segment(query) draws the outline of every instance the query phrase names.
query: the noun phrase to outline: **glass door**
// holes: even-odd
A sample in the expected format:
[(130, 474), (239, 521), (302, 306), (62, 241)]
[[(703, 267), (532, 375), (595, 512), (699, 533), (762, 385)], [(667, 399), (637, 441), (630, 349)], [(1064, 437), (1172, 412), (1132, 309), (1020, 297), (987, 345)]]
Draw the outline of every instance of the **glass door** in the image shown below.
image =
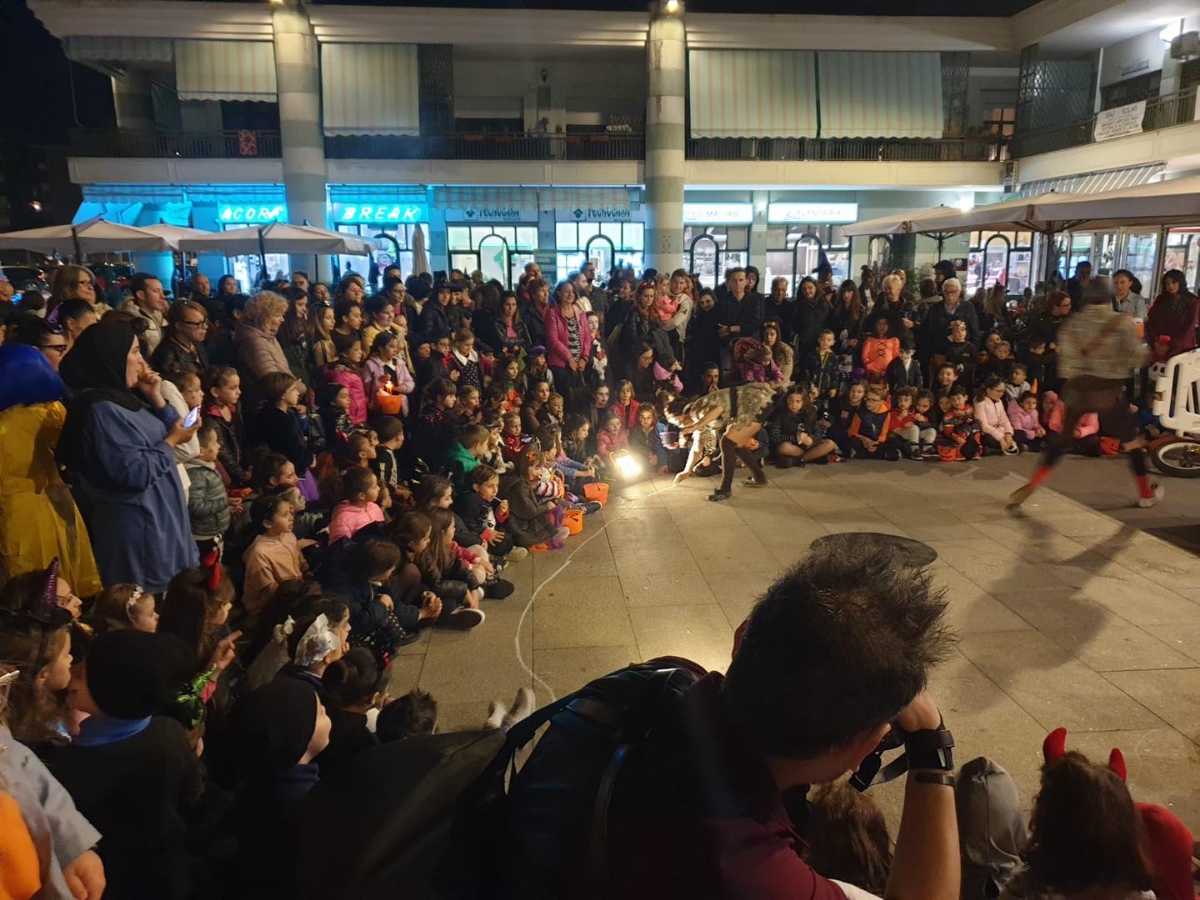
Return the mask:
[(1153, 291), (1159, 273), (1155, 271), (1159, 238), (1159, 230), (1148, 231), (1125, 232), (1123, 236), (1119, 268), (1128, 269), (1142, 284), (1142, 295), (1152, 299), (1154, 294), (1147, 293)]

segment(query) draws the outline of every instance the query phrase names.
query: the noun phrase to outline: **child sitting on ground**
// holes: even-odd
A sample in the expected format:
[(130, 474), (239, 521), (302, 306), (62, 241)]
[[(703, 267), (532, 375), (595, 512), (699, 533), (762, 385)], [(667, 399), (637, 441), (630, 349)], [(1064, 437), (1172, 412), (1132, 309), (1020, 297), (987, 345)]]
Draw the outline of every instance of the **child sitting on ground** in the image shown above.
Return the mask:
[(597, 456), (599, 460), (600, 467), (607, 472), (609, 476), (614, 476), (617, 472), (617, 466), (613, 454), (619, 451), (628, 449), (628, 434), (625, 430), (620, 419), (615, 416), (611, 416), (605, 420), (601, 429), (597, 436)]
[(845, 395), (833, 399), (830, 404), (830, 427), (827, 434), (837, 445), (841, 455), (849, 459), (851, 448), (850, 429), (857, 414), (865, 406), (867, 383), (859, 381), (851, 384)]
[(992, 373), (986, 377), (977, 393), (974, 413), (980, 428), (985, 453), (989, 451), (1008, 454), (1018, 453), (1020, 449), (1014, 435), (1014, 428), (1008, 417), (1005, 407), (1005, 383), (999, 374)]
[(402, 560), (402, 552), (393, 542), (372, 537), (351, 548), (338, 577), (331, 577), (327, 589), (344, 598), (350, 609), (350, 646), (362, 646), (371, 650), (380, 666), (386, 666), (397, 649), (415, 641), (418, 636), (416, 628), (422, 612), (409, 607), (398, 613), (397, 603), (389, 593), (388, 584)]
[(1009, 400), (1007, 412), (1018, 445), (1025, 451), (1040, 452), (1045, 442), (1046, 432), (1039, 419), (1038, 409), (1039, 397), (1030, 391), (1017, 397)]
[(468, 530), (482, 536), (490, 555), (512, 561), (519, 560), (527, 556), (528, 552), (525, 548), (515, 546), (512, 536), (499, 529), (509, 518), (508, 502), (497, 499), (500, 483), (499, 474), (489, 466), (481, 464), (472, 471), (469, 478), (472, 490), (455, 500), (454, 510), (461, 518)]
[(918, 422), (918, 415), (914, 404), (918, 389), (906, 386), (895, 391), (893, 395), (894, 405), (889, 414), (889, 442), (904, 455), (912, 459), (923, 459), (923, 447), (932, 445), (936, 437), (936, 430), (927, 424), (923, 427)]
[(667, 452), (662, 443), (658, 427), (659, 423), (657, 412), (653, 404), (645, 404), (639, 408), (636, 427), (630, 432), (629, 441), (631, 451), (640, 458), (650, 472), (656, 472), (661, 475), (668, 474)]
[(456, 499), (470, 491), (470, 474), (479, 464), (479, 460), (487, 451), (489, 436), (487, 429), (478, 424), (469, 424), (461, 429), (457, 440), (451, 448), (445, 468), (445, 472), (452, 485), (453, 495)]
[(329, 544), (351, 537), (365, 526), (384, 521), (384, 514), (377, 502), (380, 496), (380, 488), (377, 476), (368, 468), (355, 467), (346, 470), (342, 477), (343, 487), (342, 500), (334, 509), (329, 528)]
[(314, 759), (323, 777), (363, 752), (377, 745), (378, 741), (368, 725), (368, 712), (385, 704), (388, 699), (388, 684), (391, 674), (390, 668), (379, 669), (371, 653), (364, 648), (354, 648), (327, 668), (322, 677), (322, 686), (329, 705), (327, 709), (332, 724), (329, 745)]
[(540, 550), (561, 549), (565, 540), (569, 535), (568, 529), (562, 525), (561, 510), (556, 522), (551, 517), (551, 510), (557, 511), (556, 504), (537, 500), (533, 487), (541, 479), (540, 446), (532, 445), (517, 460), (517, 478), (507, 484), (505, 497), (510, 503), (510, 518), (506, 526), (512, 534), (515, 544), (535, 551)]
[(455, 440), (455, 427), (450, 415), (457, 402), (457, 389), (453, 381), (438, 378), (431, 382), (424, 391), (422, 407), (417, 427), (414, 431), (412, 442), (417, 458), (424, 462), (428, 471), (435, 472), (442, 470)]
[(893, 446), (888, 446), (887, 441), (889, 433), (889, 411), (886, 388), (883, 384), (872, 384), (867, 389), (865, 403), (858, 408), (852, 420), (848, 433), (850, 445), (850, 455), (855, 458), (870, 458), (897, 461), (900, 457), (900, 452)]
[(943, 414), (937, 442), (939, 447), (939, 456), (947, 461), (962, 460), (972, 460), (978, 457), (982, 451), (979, 427), (967, 402), (967, 391), (962, 385), (956, 384), (947, 392), (948, 408)]
[(561, 427), (565, 418), (565, 398), (560, 394), (556, 392), (552, 392), (545, 406), (546, 424), (554, 425)]
[(918, 389), (923, 386), (923, 380), (920, 363), (915, 359), (915, 340), (910, 332), (906, 331), (899, 338), (900, 344), (898, 357), (887, 366), (886, 379), (893, 394), (901, 388), (910, 387)]
[(836, 444), (825, 437), (809, 385), (803, 381), (789, 388), (782, 404), (777, 404), (766, 422), (769, 449), (778, 467), (783, 468), (798, 466), (825, 458), (836, 450)]
[(390, 743), (421, 735), (430, 735), (435, 733), (438, 719), (438, 707), (437, 702), (430, 693), (415, 689), (407, 694), (393, 700), (382, 708), (376, 722), (376, 735), (381, 743)]
[(368, 412), (368, 406), (365, 387), (359, 371), (365, 355), (360, 342), (356, 340), (340, 351), (337, 360), (326, 368), (325, 376), (328, 383), (341, 385), (347, 389), (349, 397), (349, 406), (346, 411), (351, 423), (355, 426), (360, 426), (366, 423)]
[(961, 320), (954, 320), (950, 323), (949, 332), (949, 340), (946, 346), (945, 360), (947, 365), (953, 366), (957, 374), (957, 381), (962, 384), (969, 385), (974, 383), (978, 354), (977, 348), (968, 341), (968, 332), (966, 323)]
[(488, 442), (485, 452), (480, 458), (480, 463), (487, 465), (496, 470), (501, 475), (507, 474), (515, 467), (514, 463), (509, 462), (504, 454), (503, 431), (503, 421), (499, 416), (489, 415), (482, 421), (483, 426), (488, 429)]
[(1028, 380), (1028, 367), (1022, 363), (1014, 363), (1005, 386), (1006, 395), (1010, 401), (1015, 400), (1019, 401), (1024, 394), (1033, 390)]
[(375, 429), (380, 441), (375, 448), (375, 458), (368, 464), (379, 480), (382, 491), (390, 496), (393, 506), (406, 505), (411, 501), (411, 492), (405, 483), (408, 479), (400, 470), (397, 453), (403, 445), (405, 439), (403, 422), (399, 418), (391, 416), (381, 416), (375, 424)]
[(324, 384), (318, 393), (319, 410), (326, 442), (332, 448), (345, 439), (354, 429), (348, 413), (350, 406), (350, 393), (343, 384)]
[(298, 541), (293, 533), (294, 519), (294, 506), (281, 496), (267, 495), (256, 499), (250, 509), (250, 527), (258, 534), (244, 554), (245, 570), (242, 593), (242, 604), (249, 618), (253, 618), (270, 604), (275, 590), (282, 582), (306, 577), (307, 566), (301, 553), (302, 548), (316, 544), (313, 540)]
[(925, 458), (936, 456), (936, 442), (937, 428), (940, 421), (940, 411), (936, 406), (933, 392), (928, 389), (922, 389), (917, 392), (914, 401), (914, 420), (920, 430), (920, 440), (922, 455)]
[[(566, 453), (563, 447), (561, 428), (548, 424), (539, 428), (536, 438), (543, 450), (543, 464), (550, 473), (558, 477), (566, 490), (577, 496), (582, 494), (584, 486), (595, 478), (595, 469), (572, 460)], [(588, 513), (600, 510), (599, 504), (586, 503), (582, 504)], [(575, 506), (575, 498), (566, 497)], [(548, 481), (543, 475), (543, 485)]]

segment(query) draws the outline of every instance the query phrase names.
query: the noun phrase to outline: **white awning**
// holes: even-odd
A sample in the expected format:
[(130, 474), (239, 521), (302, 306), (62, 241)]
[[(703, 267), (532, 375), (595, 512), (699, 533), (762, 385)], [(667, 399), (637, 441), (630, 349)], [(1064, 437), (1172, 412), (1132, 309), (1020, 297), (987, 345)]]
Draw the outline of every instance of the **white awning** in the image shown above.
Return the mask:
[(622, 186), (578, 187), (513, 187), (482, 185), (478, 186), (452, 186), (436, 188), (434, 194), (434, 205), (441, 209), (492, 208), (507, 208), (532, 211), (543, 210), (556, 210), (571, 211), (575, 209), (602, 208), (613, 210), (629, 210), (636, 207), (631, 201), (629, 188)]
[(1124, 168), (1022, 183), (1019, 196), (1024, 197), (1036, 196), (1048, 191), (1067, 192), (1078, 194), (1088, 194), (1120, 189), (1145, 184), (1160, 174), (1165, 167), (1162, 162), (1144, 165)]
[(125, 65), (132, 63), (174, 62), (173, 42), (169, 40), (139, 37), (93, 36), (76, 36), (63, 37), (63, 48), (68, 59), (83, 63), (119, 63)]
[(181, 100), (210, 100), (274, 102), (277, 98), (276, 76), (272, 43), (257, 41), (228, 41), (176, 40), (175, 45), (176, 75), (177, 92)]
[(941, 58), (937, 52), (821, 52), (817, 54), (819, 68), (821, 136), (827, 138), (904, 137), (923, 138), (941, 138), (944, 130)]
[(690, 52), (688, 74), (692, 137), (763, 137), (792, 138), (815, 137), (817, 133), (817, 98), (814, 79), (814, 52), (805, 51), (698, 50)]
[(417, 47), (409, 44), (334, 44), (321, 44), (321, 60), (324, 132), (329, 135), (415, 135), (419, 133), (418, 88), (419, 84)]

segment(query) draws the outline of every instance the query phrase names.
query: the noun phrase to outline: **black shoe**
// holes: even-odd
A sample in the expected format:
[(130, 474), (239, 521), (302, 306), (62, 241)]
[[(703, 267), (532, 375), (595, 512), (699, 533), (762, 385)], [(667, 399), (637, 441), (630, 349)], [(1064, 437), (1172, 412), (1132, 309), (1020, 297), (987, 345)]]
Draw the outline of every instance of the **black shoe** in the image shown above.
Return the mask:
[(710, 494), (707, 499), (713, 502), (718, 502), (727, 500), (731, 498), (731, 492), (719, 488)]
[(484, 585), (484, 598), (500, 600), (505, 599), (514, 593), (516, 587), (513, 583), (506, 580), (497, 578), (496, 580), (490, 581)]
[(403, 631), (400, 636), (393, 643), (393, 649), (397, 649), (401, 647), (409, 645), (420, 639), (421, 635), (419, 631)]
[(482, 623), (485, 619), (485, 615), (482, 611), (464, 606), (460, 606), (450, 614), (439, 616), (438, 625), (442, 627), (454, 630), (470, 630)]

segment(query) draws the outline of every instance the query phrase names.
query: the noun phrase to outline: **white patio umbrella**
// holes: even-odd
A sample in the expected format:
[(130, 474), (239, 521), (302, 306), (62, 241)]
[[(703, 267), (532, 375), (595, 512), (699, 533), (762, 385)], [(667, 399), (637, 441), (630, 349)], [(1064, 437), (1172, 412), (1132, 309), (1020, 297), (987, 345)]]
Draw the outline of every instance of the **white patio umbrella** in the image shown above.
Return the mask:
[(424, 231), (419, 225), (414, 232), (412, 249), (413, 255), (413, 270), (410, 275), (430, 274), (431, 270), (428, 254), (425, 243)]
[(1192, 176), (1092, 194), (1061, 194), (1051, 198), (1046, 195), (1034, 198), (1033, 220), (1040, 223), (1065, 225), (1056, 230), (1102, 230), (1130, 226), (1167, 226), (1200, 223), (1200, 176)]
[(917, 223), (928, 216), (952, 209), (944, 205), (902, 213), (896, 213), (868, 220), (863, 220), (842, 227), (842, 233), (849, 237), (917, 233)]
[(148, 226), (142, 226), (142, 230), (157, 234), (169, 243), (173, 249), (179, 250), (179, 241), (186, 239), (205, 236), (212, 233), (199, 229), (162, 223)]
[(175, 248), (161, 236), (142, 228), (109, 222), (97, 217), (82, 223), (44, 227), (0, 234), (0, 249), (22, 249), (49, 254), (65, 252), (73, 254), (77, 259), (88, 253), (140, 251), (145, 252), (168, 252)]
[(301, 255), (308, 254), (341, 254), (369, 257), (374, 247), (356, 235), (317, 228), (312, 226), (294, 225), (279, 222), (264, 226), (250, 226), (179, 239), (179, 248), (186, 251), (223, 253), (228, 256), (235, 256), (272, 253)]

